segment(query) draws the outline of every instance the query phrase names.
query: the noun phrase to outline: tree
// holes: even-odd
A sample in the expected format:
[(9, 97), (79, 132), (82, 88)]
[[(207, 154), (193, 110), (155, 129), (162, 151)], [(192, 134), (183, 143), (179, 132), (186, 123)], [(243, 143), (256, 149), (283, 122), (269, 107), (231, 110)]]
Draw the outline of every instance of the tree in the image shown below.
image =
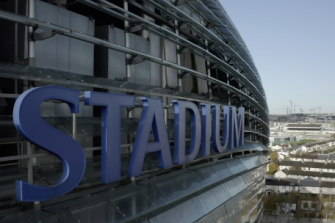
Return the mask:
[(328, 196), (330, 197), (320, 197), (321, 211), (321, 216), (322, 214), (323, 218), (333, 220), (332, 222), (334, 222), (335, 218), (334, 207), (334, 202), (335, 200), (333, 196)]
[(269, 165), (269, 171), (273, 173), (277, 171), (278, 169), (278, 165), (273, 162), (272, 161)]
[(332, 134), (331, 137), (334, 138), (335, 138), (335, 134)]
[(270, 159), (275, 160), (279, 159), (278, 158), (278, 154), (277, 151), (274, 151), (269, 154)]
[(272, 214), (272, 212), (276, 211), (277, 207), (278, 198), (279, 198), (278, 194), (275, 192), (271, 192), (270, 194), (265, 196), (264, 201), (264, 208), (266, 213)]
[(299, 192), (294, 190), (293, 189), (290, 193), (290, 200), (291, 204), (292, 204), (296, 203), (299, 195)]
[(294, 163), (291, 167), (290, 169), (293, 170), (301, 170), (302, 169), (302, 165), (301, 167), (300, 163)]

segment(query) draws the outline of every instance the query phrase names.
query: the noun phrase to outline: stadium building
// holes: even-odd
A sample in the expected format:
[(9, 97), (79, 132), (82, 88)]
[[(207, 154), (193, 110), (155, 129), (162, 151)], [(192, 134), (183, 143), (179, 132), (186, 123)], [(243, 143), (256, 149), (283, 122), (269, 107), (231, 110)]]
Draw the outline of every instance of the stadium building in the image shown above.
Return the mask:
[(260, 222), (262, 216), (269, 127), (267, 102), (261, 79), (246, 45), (225, 10), (217, 0), (183, 1), (179, 0), (3, 0), (0, 5), (0, 222), (147, 222)]

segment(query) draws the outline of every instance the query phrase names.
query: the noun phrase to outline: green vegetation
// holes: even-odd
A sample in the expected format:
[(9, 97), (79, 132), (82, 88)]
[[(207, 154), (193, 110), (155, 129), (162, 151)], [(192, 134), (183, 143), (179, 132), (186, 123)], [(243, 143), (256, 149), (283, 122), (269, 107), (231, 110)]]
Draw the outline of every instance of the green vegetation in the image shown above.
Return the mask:
[(273, 212), (275, 212), (277, 208), (277, 203), (279, 196), (276, 192), (271, 192), (270, 194), (265, 196), (264, 201), (264, 212), (269, 214), (273, 214)]
[[(296, 217), (299, 218), (313, 218), (315, 217), (315, 213), (320, 213), (319, 218), (322, 218), (327, 219), (334, 223), (335, 219), (334, 209), (333, 205), (329, 202), (335, 203), (335, 197), (330, 195), (323, 195), (301, 194), (298, 200), (297, 204)], [(308, 205), (306, 201), (312, 201), (312, 205)]]
[(335, 219), (335, 213), (334, 215), (330, 215), (330, 213), (333, 213), (334, 208), (332, 204), (329, 202), (335, 202), (335, 198), (334, 196), (322, 197), (321, 195), (320, 199), (321, 207), (321, 216), (324, 218), (330, 219), (334, 221)]
[(331, 153), (335, 151), (335, 147), (333, 147), (327, 150), (325, 150), (324, 149), (323, 154), (326, 154)]
[(333, 147), (325, 150), (321, 150), (321, 148), (320, 148), (316, 151), (308, 152), (308, 154), (327, 154), (335, 152), (335, 147)]
[(270, 159), (274, 160), (278, 160), (278, 155), (277, 151), (272, 151), (269, 155)]
[(290, 198), (288, 193), (279, 194), (275, 192), (271, 192), (269, 195), (265, 195), (264, 200), (264, 213), (269, 214), (276, 214), (276, 210), (284, 203), (289, 203), (289, 199), (291, 204), (297, 204), (296, 209), (296, 213), (295, 217), (299, 219), (300, 218), (315, 218), (315, 214), (319, 212), (319, 218), (329, 219), (331, 222), (335, 222), (335, 211), (334, 207), (331, 203), (335, 203), (335, 196), (329, 195), (300, 194), (300, 196), (298, 191), (290, 191)]
[(291, 154), (290, 156), (293, 158), (299, 158), (310, 159), (314, 159), (318, 158), (318, 155), (312, 154), (303, 153), (301, 154), (294, 154), (296, 155)]
[(269, 171), (267, 171), (266, 174), (266, 176), (274, 176), (274, 173), (273, 173)]
[(301, 163), (294, 163), (290, 168), (290, 170), (301, 170), (302, 168), (303, 167), (299, 164)]
[(269, 171), (273, 173), (275, 173), (278, 169), (278, 165), (273, 162), (272, 161), (269, 165)]
[(271, 192), (271, 194), (267, 195), (265, 195), (264, 202), (264, 212), (268, 214), (271, 214), (277, 210), (277, 207), (281, 206), (284, 203), (289, 203), (289, 199), (291, 204), (292, 204), (296, 203), (298, 198), (299, 192), (294, 190), (290, 192), (290, 198), (288, 193), (280, 194), (275, 193), (277, 192)]
[[(302, 145), (309, 143), (316, 142), (318, 141), (311, 139), (302, 139), (297, 142), (293, 142), (289, 143), (291, 146)], [(288, 144), (284, 144), (281, 146), (288, 146)]]

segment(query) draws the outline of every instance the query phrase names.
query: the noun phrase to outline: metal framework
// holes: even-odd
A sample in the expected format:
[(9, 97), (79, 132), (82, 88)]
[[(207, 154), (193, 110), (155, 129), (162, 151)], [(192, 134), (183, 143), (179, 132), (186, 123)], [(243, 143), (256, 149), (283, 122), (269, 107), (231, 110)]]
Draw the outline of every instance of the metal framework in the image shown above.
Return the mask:
[[(85, 7), (102, 15), (117, 20), (117, 27), (124, 32), (124, 45), (79, 31), (75, 28), (69, 28), (36, 18), (36, 0), (27, 0), (28, 12), (24, 15), (7, 11), (0, 8), (0, 20), (7, 21), (25, 26), (27, 58), (24, 64), (18, 61), (12, 63), (0, 62), (0, 79), (13, 80), (14, 93), (0, 92), (0, 99), (16, 99), (19, 95), (18, 82), (23, 82), (25, 91), (32, 84), (69, 86), (80, 91), (93, 90), (131, 94), (137, 98), (145, 96), (162, 98), (168, 134), (172, 135), (174, 120), (168, 115), (172, 108), (171, 100), (180, 99), (199, 103), (203, 102), (224, 105), (242, 106), (246, 108), (245, 145), (219, 154), (212, 154), (208, 157), (198, 157), (190, 163), (159, 171), (156, 160), (150, 156), (145, 160), (146, 164), (141, 176), (128, 179), (124, 174), (121, 181), (106, 185), (97, 185), (95, 165), (100, 165), (92, 155), (87, 168), (95, 170), (87, 176), (94, 178), (90, 183), (78, 186), (74, 192), (45, 202), (36, 202), (33, 206), (37, 212), (32, 213), (33, 218), (53, 221), (56, 216), (49, 213), (60, 213), (59, 202), (65, 202), (66, 215), (56, 217), (63, 221), (74, 221), (77, 212), (81, 218), (86, 214), (83, 210), (95, 208), (86, 203), (86, 196), (90, 195), (98, 207), (111, 205), (114, 217), (118, 221), (143, 222), (153, 222), (169, 214), (172, 221), (178, 221), (180, 215), (174, 210), (168, 210), (161, 202), (160, 196), (149, 192), (153, 190), (171, 192), (179, 195), (165, 198), (165, 202), (185, 210), (191, 205), (202, 205), (208, 209), (193, 216), (199, 222), (209, 222), (214, 220), (216, 215), (223, 215), (226, 222), (236, 222), (244, 214), (248, 216), (255, 214), (255, 222), (259, 222), (262, 214), (263, 191), (265, 166), (268, 162), (265, 156), (269, 140), (268, 109), (265, 94), (260, 77), (248, 49), (228, 15), (217, 0), (126, 0), (120, 1), (94, 0), (78, 0), (70, 1), (63, 7)], [(110, 51), (123, 52), (125, 59), (124, 78), (113, 78), (90, 75), (34, 66), (39, 55), (35, 51), (36, 44), (56, 37), (61, 36), (81, 41)], [(0, 143), (6, 144), (17, 143), (18, 154), (0, 157), (0, 171), (7, 165), (17, 165), (21, 168), (27, 167), (27, 182), (50, 185), (53, 178), (47, 179), (36, 170), (36, 159), (52, 159), (53, 155), (40, 151), (16, 133), (15, 137), (0, 138)], [(100, 126), (100, 119), (92, 115), (86, 118), (73, 113), (70, 117), (43, 117), (46, 122), (78, 140), (100, 136), (100, 131), (89, 130)], [(161, 78), (165, 79), (164, 75), (176, 79), (176, 86), (168, 86), (167, 79), (163, 80), (161, 85), (146, 85), (132, 81), (133, 67), (148, 62), (162, 67)], [(121, 146), (122, 157), (128, 159), (132, 153), (133, 140), (139, 121), (135, 109), (142, 109), (142, 104), (137, 101), (135, 108), (125, 111), (126, 118), (122, 118), (122, 134), (125, 138)], [(144, 37), (143, 33), (156, 36), (162, 41), (161, 47), (165, 54), (167, 42), (174, 47), (170, 50), (176, 58), (172, 60), (163, 55), (159, 56), (131, 47), (131, 35)], [(186, 78), (206, 83), (206, 92), (183, 91)], [(112, 201), (119, 194), (124, 195), (122, 202), (130, 202), (131, 215), (125, 213), (130, 210), (119, 208), (117, 201)], [(195, 187), (185, 187), (185, 194), (178, 194), (179, 182), (195, 181)], [(101, 147), (91, 144), (83, 146), (85, 153), (100, 152)], [(151, 201), (143, 206), (136, 206), (136, 200), (142, 197)], [(206, 199), (217, 200), (212, 195), (215, 191), (222, 199), (218, 202), (206, 204)], [(5, 117), (0, 126), (14, 126), (10, 117)], [(204, 66), (201, 71), (194, 66), (195, 55)], [(0, 211), (0, 221), (6, 212), (17, 212), (14, 206), (13, 210)], [(191, 55), (189, 59), (191, 66), (181, 59), (186, 54)], [(29, 213), (24, 213), (21, 217), (25, 220)], [(12, 199), (8, 204), (17, 205)], [(250, 211), (247, 204), (254, 204)], [(224, 94), (214, 93), (217, 89)], [(167, 72), (167, 68), (171, 69), (175, 72)], [(168, 185), (166, 189), (158, 185)], [(175, 140), (170, 138), (171, 146)], [(178, 184), (169, 182), (170, 178)], [(185, 141), (190, 142), (190, 135)], [(82, 12), (85, 17), (90, 16)], [(56, 161), (53, 168), (58, 165)]]
[[(175, 42), (184, 47), (190, 48), (192, 47), (192, 52), (204, 57), (207, 60), (224, 70), (229, 72), (229, 74), (234, 75), (234, 78), (249, 87), (248, 92), (252, 92), (248, 94), (228, 84), (206, 75), (188, 68), (182, 66), (144, 53), (103, 40), (68, 29), (55, 25), (29, 18), (2, 11), (0, 17), (1, 18), (16, 22), (37, 28), (38, 27), (43, 27), (53, 30), (49, 32), (49, 36), (41, 38), (39, 39), (43, 39), (51, 37), (57, 33), (66, 36), (81, 40), (129, 54), (135, 57), (142, 56), (142, 61), (146, 60), (160, 64), (165, 66), (174, 68), (181, 71), (195, 76), (199, 78), (218, 85), (219, 87), (234, 93), (244, 100), (250, 109), (254, 108), (258, 109), (253, 114), (259, 115), (266, 123), (268, 120), (268, 113), (265, 99), (264, 98), (256, 87), (243, 75), (231, 66), (208, 52), (204, 49), (178, 36), (180, 41), (181, 42)], [(169, 36), (176, 37), (176, 34), (170, 32)], [(265, 128), (265, 134), (267, 135), (270, 128)], [(249, 96), (255, 94), (258, 96), (256, 100), (251, 96)], [(109, 12), (112, 11), (104, 7), (99, 7)], [(154, 27), (158, 30), (165, 30), (161, 27)], [(118, 7), (107, 2), (110, 7)], [(160, 36), (164, 38), (166, 37), (162, 33)], [(135, 15), (128, 13), (128, 19), (130, 14), (135, 17)], [(167, 40), (172, 40), (168, 36)], [(197, 51), (193, 49), (198, 49), (201, 53)], [(85, 3), (91, 2), (85, 0)], [(169, 33), (167, 29), (165, 33)], [(152, 31), (152, 28), (147, 30)], [(186, 41), (187, 45), (184, 45)], [(92, 2), (92, 4), (97, 4)], [(39, 34), (40, 36), (44, 34)]]

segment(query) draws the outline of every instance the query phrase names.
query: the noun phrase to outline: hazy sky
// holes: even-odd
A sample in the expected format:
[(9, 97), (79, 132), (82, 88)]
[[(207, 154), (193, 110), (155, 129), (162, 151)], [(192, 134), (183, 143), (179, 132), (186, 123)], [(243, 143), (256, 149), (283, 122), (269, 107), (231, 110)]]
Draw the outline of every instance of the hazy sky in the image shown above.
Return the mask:
[[(270, 114), (286, 114), (286, 109), (285, 105), (290, 105), (289, 99), (299, 106), (296, 107), (296, 112), (300, 112), (300, 108), (307, 109), (318, 107), (322, 107), (321, 112), (326, 113), (335, 112), (335, 0), (219, 0), (229, 15), (247, 45), (262, 79), (263, 84), (267, 97), (267, 101), (269, 106)], [(304, 113), (310, 113), (309, 109), (304, 111)], [(320, 109), (315, 109), (318, 114)]]

